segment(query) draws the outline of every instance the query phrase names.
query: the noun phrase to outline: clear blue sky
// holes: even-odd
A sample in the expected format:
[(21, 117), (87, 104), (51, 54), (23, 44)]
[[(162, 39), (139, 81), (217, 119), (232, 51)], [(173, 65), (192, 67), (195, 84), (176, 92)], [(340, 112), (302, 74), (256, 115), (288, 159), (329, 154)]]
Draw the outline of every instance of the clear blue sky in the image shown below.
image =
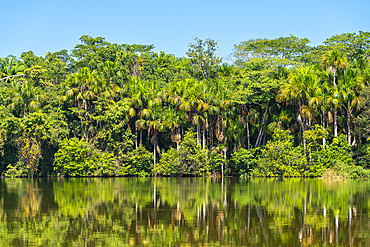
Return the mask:
[(105, 37), (107, 41), (112, 43), (145, 44), (154, 44), (157, 52), (162, 51), (184, 57), (190, 43), (196, 37), (203, 39), (210, 38), (218, 41), (219, 47), (218, 56), (227, 57), (232, 51), (233, 45), (254, 38), (276, 38), (292, 34), (301, 38), (308, 38), (313, 46), (321, 44), (325, 39), (337, 34), (362, 31), (370, 31), (370, 19), (368, 13), (370, 9), (370, 1), (312, 0), (301, 1), (246, 0), (213, 1), (191, 0), (183, 1), (151, 0), (134, 1), (116, 0), (73, 0), (1, 0), (0, 4), (2, 23), (0, 27), (0, 57), (5, 57), (10, 54), (19, 57), (22, 52), (32, 50), (36, 55), (44, 56), (46, 52), (54, 52), (64, 49), (70, 50), (79, 43), (79, 38), (83, 35), (98, 36)]

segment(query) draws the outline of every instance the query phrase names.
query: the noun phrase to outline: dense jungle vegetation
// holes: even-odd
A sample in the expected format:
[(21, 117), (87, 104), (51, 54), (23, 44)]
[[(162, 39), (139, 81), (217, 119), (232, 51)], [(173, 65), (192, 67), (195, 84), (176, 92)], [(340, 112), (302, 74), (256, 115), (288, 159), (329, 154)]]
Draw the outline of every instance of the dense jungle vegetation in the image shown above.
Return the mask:
[(211, 39), (203, 40), (196, 38), (190, 43), (185, 57), (179, 57), (163, 52), (157, 53), (153, 51), (155, 45), (113, 44), (100, 37), (82, 36), (79, 43), (70, 51), (64, 50), (47, 54), (43, 57), (36, 56), (32, 51), (22, 53), (20, 58), (10, 56), (0, 59), (0, 170), (2, 176), (207, 176), (233, 175), (238, 176), (316, 176), (360, 178), (369, 177), (370, 157), (370, 87), (370, 31), (331, 36), (321, 46), (311, 47), (308, 39), (291, 36), (272, 39), (252, 39), (235, 45), (228, 64), (217, 56), (217, 42)]

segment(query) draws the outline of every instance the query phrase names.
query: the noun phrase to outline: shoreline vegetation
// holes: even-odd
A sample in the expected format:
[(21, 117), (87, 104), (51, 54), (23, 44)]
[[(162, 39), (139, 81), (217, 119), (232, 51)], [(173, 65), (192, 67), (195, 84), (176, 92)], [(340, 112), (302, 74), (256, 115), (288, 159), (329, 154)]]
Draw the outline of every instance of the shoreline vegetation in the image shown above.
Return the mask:
[(370, 31), (333, 35), (317, 47), (309, 46), (309, 39), (291, 36), (272, 39), (253, 39), (235, 44), (228, 63), (217, 56), (217, 40), (195, 38), (189, 45), (185, 58), (153, 51), (155, 45), (123, 44), (110, 43), (102, 37), (81, 36), (80, 41), (71, 51), (48, 52), (45, 56), (37, 56), (31, 51), (25, 52), (18, 58), (10, 55), (0, 60), (0, 177), (43, 177), (50, 176), (73, 177), (128, 176), (163, 176), (320, 177), (324, 179), (343, 178), (361, 179), (370, 177)]

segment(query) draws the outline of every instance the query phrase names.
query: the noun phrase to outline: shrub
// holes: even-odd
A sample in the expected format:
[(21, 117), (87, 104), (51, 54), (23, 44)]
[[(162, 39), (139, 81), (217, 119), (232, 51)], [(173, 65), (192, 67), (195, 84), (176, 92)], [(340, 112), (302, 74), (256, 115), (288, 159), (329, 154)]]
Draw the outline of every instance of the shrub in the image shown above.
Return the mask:
[(348, 171), (347, 169), (348, 174), (347, 177), (351, 179), (355, 179), (370, 178), (370, 171), (363, 168), (364, 167), (359, 166), (351, 165), (353, 166), (348, 166)]
[(60, 147), (55, 155), (54, 166), (54, 170), (58, 175), (71, 176), (100, 176), (127, 175), (127, 167), (119, 166), (115, 159), (113, 154), (108, 152), (102, 153), (94, 148), (91, 144), (85, 141), (84, 139), (80, 140), (73, 138), (64, 140), (60, 143)]
[(27, 171), (26, 166), (22, 163), (24, 162), (18, 161), (14, 166), (10, 164), (7, 167), (7, 171), (4, 173), (5, 177), (9, 177), (13, 178), (18, 177), (23, 177), (27, 176)]
[(202, 176), (209, 175), (217, 169), (219, 162), (217, 154), (212, 154), (212, 157), (206, 150), (202, 150), (200, 145), (197, 145), (196, 140), (195, 133), (190, 131), (185, 134), (184, 139), (180, 144), (180, 148), (178, 149), (171, 148), (167, 152), (162, 154), (159, 162), (153, 170), (155, 174), (160, 175), (168, 176), (169, 175), (175, 176), (190, 175)]
[(153, 154), (151, 153), (142, 146), (141, 145), (136, 149), (135, 149), (128, 153), (127, 157), (128, 163), (128, 171), (130, 175), (134, 175), (142, 177), (150, 176), (152, 174), (153, 162)]
[(370, 171), (360, 166), (350, 165), (345, 164), (340, 162), (337, 162), (337, 164), (327, 170), (323, 174), (322, 178), (325, 179), (361, 179), (370, 178)]
[(264, 149), (263, 148), (261, 152), (261, 156), (256, 160), (256, 166), (251, 173), (252, 175), (257, 176), (302, 176), (303, 173), (307, 165), (307, 161), (302, 152), (300, 147), (293, 148), (294, 140), (293, 136), (289, 135), (289, 131), (284, 131), (280, 129), (276, 129), (273, 136), (273, 140), (268, 142)]
[(241, 148), (240, 149), (233, 153), (232, 153), (229, 166), (232, 170), (233, 173), (239, 176), (249, 176), (251, 172), (257, 165), (257, 160), (260, 154), (260, 149), (258, 148), (249, 150)]
[(319, 150), (311, 155), (313, 155), (312, 162), (306, 174), (306, 175), (311, 176), (322, 176), (326, 170), (338, 165), (339, 164), (347, 165), (348, 166), (352, 164), (353, 160), (351, 156), (351, 147), (349, 146), (345, 136), (341, 135), (333, 139), (332, 143), (326, 146), (326, 148)]

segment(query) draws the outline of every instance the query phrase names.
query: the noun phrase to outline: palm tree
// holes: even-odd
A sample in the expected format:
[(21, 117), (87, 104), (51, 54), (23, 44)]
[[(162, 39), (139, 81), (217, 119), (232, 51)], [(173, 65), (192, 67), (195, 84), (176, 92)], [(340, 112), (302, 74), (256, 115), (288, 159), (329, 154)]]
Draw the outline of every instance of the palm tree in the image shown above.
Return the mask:
[[(73, 98), (73, 104), (79, 109), (75, 111), (80, 120), (82, 130), (83, 128), (83, 117), (86, 123), (89, 119), (89, 115), (92, 115), (94, 106), (93, 102), (96, 98), (96, 97), (102, 95), (100, 90), (104, 87), (100, 87), (101, 79), (100, 82), (96, 71), (91, 71), (88, 67), (84, 67), (80, 68), (78, 72), (73, 74), (68, 77), (66, 88), (67, 88), (66, 96)], [(85, 137), (88, 142), (89, 139), (89, 131), (86, 125), (85, 132)]]
[(181, 135), (179, 132), (179, 128), (181, 124), (182, 123), (181, 118), (184, 118), (184, 115), (182, 111), (179, 111), (170, 107), (164, 112), (163, 119), (163, 121), (165, 126), (172, 131), (171, 138), (172, 142), (176, 143), (176, 146), (178, 150), (180, 147), (179, 142), (180, 144), (181, 139)]
[[(331, 107), (336, 100), (333, 95), (331, 88), (329, 88), (324, 84), (320, 85), (322, 86), (317, 87), (314, 94), (309, 100), (309, 106), (316, 111), (320, 112), (321, 122), (323, 128), (325, 131), (326, 125), (325, 127), (326, 118), (327, 114), (328, 114), (331, 108)], [(325, 148), (326, 143), (326, 139), (324, 135), (323, 137), (323, 147)]]
[(249, 124), (253, 125), (254, 120), (258, 118), (258, 113), (255, 109), (251, 108), (248, 110), (246, 110), (245, 115), (246, 128), (247, 142), (247, 147), (249, 151), (251, 147), (250, 134), (250, 129)]
[(152, 135), (151, 142), (153, 145), (153, 149), (154, 165), (156, 165), (156, 160), (158, 145), (157, 136), (159, 132), (164, 130), (165, 126), (161, 117), (163, 112), (163, 110), (161, 106), (155, 102), (150, 102), (150, 106), (148, 110), (147, 110), (145, 114), (146, 118), (146, 124), (148, 128), (148, 138), (151, 133)]
[[(169, 86), (165, 89), (162, 95), (162, 98), (165, 104), (169, 105), (171, 110), (175, 112), (170, 113), (172, 119), (179, 119), (175, 121), (178, 122), (179, 127), (176, 127), (172, 136), (171, 139), (176, 142), (179, 136), (182, 141), (184, 137), (184, 126), (188, 118), (190, 114), (185, 111), (184, 106), (188, 111), (192, 110), (190, 109), (187, 104), (184, 104), (186, 96), (186, 93), (189, 89), (195, 82), (194, 80), (190, 79), (183, 80), (171, 82)], [(179, 148), (179, 145), (176, 146)]]
[(87, 112), (88, 108), (88, 100), (92, 100), (93, 99), (95, 95), (92, 89), (93, 81), (97, 80), (97, 76), (95, 71), (90, 71), (90, 69), (86, 67), (84, 67), (80, 69), (77, 73), (73, 74), (68, 78), (67, 93), (66, 93), (68, 97), (74, 97), (74, 102), (76, 106), (80, 109), (84, 107)]
[(313, 113), (312, 109), (308, 108), (308, 102), (310, 98), (314, 96), (317, 89), (320, 85), (320, 82), (317, 77), (313, 68), (314, 67), (300, 67), (302, 68), (295, 69), (290, 73), (288, 82), (282, 84), (278, 93), (277, 98), (278, 101), (290, 101), (297, 102), (299, 108), (297, 113), (297, 117), (298, 121), (301, 125), (303, 131), (307, 130), (310, 127)]
[(103, 66), (102, 71), (98, 72), (93, 71), (92, 76), (96, 78), (91, 78), (90, 84), (91, 90), (96, 94), (97, 98), (104, 97), (113, 101), (116, 94), (121, 92), (122, 90), (120, 87), (115, 84), (113, 80), (116, 74), (115, 68), (114, 67), (114, 63), (110, 61), (108, 61), (104, 63), (104, 68)]
[(23, 109), (23, 118), (26, 118), (27, 114), (27, 113), (35, 111), (39, 108), (43, 99), (42, 95), (39, 94), (37, 88), (35, 87), (30, 83), (26, 81), (22, 81), (24, 82), (12, 82), (12, 90), (11, 88), (12, 94), (12, 103), (8, 105), (8, 109), (18, 112), (18, 117)]
[(226, 64), (228, 63), (224, 63), (220, 66), (219, 66), (217, 74), (223, 79), (226, 80), (226, 78), (232, 78), (235, 73), (235, 69), (234, 66), (230, 65)]
[(141, 120), (143, 116), (143, 112), (148, 106), (149, 91), (147, 86), (145, 85), (141, 79), (134, 77), (132, 78), (131, 78), (129, 83), (131, 89), (129, 93), (130, 94), (129, 98), (125, 98), (129, 102), (131, 106), (128, 113), (131, 118), (134, 118), (135, 132), (136, 136), (136, 140), (135, 145), (137, 149), (138, 146), (138, 134), (137, 132), (139, 129), (140, 133), (140, 146), (142, 143), (142, 131), (145, 127), (145, 123)]
[(180, 106), (180, 109), (186, 112), (187, 112), (188, 116), (192, 121), (192, 125), (196, 125), (197, 135), (197, 145), (199, 145), (201, 141), (201, 123), (205, 124), (205, 120), (203, 116), (202, 115), (203, 112), (207, 111), (209, 106), (206, 102), (202, 88), (202, 85), (199, 83), (195, 83), (194, 85), (185, 92), (185, 95)]
[[(336, 75), (339, 74), (338, 71), (347, 68), (347, 59), (342, 53), (337, 50), (331, 50), (331, 51), (325, 54), (322, 58), (322, 62), (324, 69), (329, 69), (330, 74), (334, 75), (333, 76), (333, 86), (337, 88), (336, 81)], [(334, 136), (336, 137), (338, 133), (337, 120), (337, 112), (336, 107), (335, 105), (334, 112)]]
[(23, 73), (27, 66), (22, 62), (13, 57), (6, 57), (8, 58), (0, 59), (0, 80), (5, 80), (6, 82), (10, 82), (11, 78), (14, 77), (18, 76), (22, 76), (24, 75)]
[(348, 144), (350, 145), (352, 144), (351, 139), (351, 120), (353, 117), (352, 115), (353, 111), (363, 99), (360, 96), (360, 92), (363, 86), (364, 86), (361, 81), (359, 76), (359, 72), (354, 69), (347, 69), (341, 82), (338, 89), (340, 93), (339, 93), (342, 105), (346, 109), (347, 113), (347, 125), (348, 133), (347, 131)]
[[(317, 90), (320, 86), (320, 81), (317, 76), (315, 72), (313, 67), (302, 67), (295, 69), (291, 71), (288, 78), (288, 82), (282, 84), (278, 93), (277, 98), (278, 101), (287, 101), (298, 102), (297, 122), (298, 121), (303, 132), (309, 129), (311, 125), (315, 113), (314, 109), (309, 106), (309, 101), (315, 94)], [(303, 138), (304, 150), (306, 150), (306, 141), (303, 134)]]

